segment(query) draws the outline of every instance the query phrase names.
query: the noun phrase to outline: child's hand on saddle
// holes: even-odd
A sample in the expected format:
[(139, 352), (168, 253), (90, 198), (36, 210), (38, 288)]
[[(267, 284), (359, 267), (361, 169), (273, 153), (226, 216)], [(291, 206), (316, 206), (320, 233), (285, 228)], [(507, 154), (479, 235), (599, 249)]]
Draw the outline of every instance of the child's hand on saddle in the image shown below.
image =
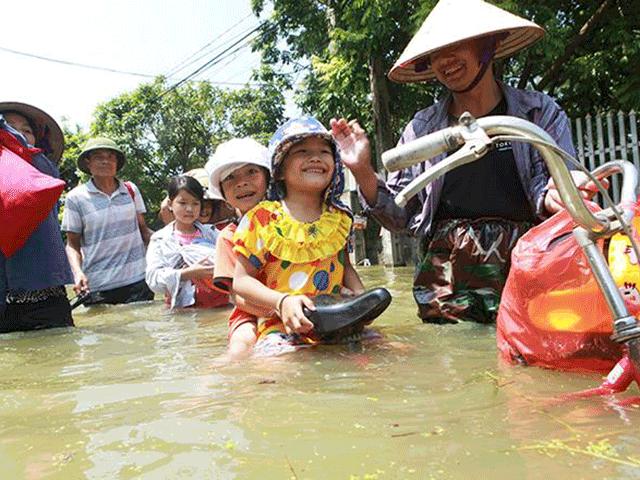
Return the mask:
[(309, 333), (313, 328), (313, 323), (303, 314), (303, 307), (307, 307), (311, 310), (316, 310), (313, 301), (308, 297), (304, 295), (284, 295), (278, 303), (276, 310), (280, 317), (284, 325), (287, 334), (296, 333), (302, 334)]

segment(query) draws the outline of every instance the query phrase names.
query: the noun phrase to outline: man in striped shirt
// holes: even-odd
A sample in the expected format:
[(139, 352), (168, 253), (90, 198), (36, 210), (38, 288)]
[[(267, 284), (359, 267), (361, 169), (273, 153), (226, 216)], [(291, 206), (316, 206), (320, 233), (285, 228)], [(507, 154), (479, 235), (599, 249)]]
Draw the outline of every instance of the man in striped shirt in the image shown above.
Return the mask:
[(85, 304), (106, 303), (126, 303), (153, 299), (153, 294), (145, 283), (145, 248), (151, 233), (147, 227), (143, 215), (146, 211), (141, 194), (133, 183), (120, 181), (116, 175), (125, 163), (125, 155), (113, 140), (103, 137), (90, 138), (78, 158), (78, 168), (92, 176), (89, 181), (76, 187), (67, 195), (61, 228), (67, 233), (67, 254), (74, 276), (74, 289), (77, 293), (91, 291), (91, 296)]

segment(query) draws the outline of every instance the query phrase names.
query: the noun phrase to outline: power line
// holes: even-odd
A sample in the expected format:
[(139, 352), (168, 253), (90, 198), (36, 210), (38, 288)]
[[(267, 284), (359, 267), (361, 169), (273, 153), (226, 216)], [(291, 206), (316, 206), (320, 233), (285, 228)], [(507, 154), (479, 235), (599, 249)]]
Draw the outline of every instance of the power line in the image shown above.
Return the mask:
[(241, 38), (206, 62), (195, 70), (180, 80), (175, 83), (159, 96), (163, 96), (187, 82), (199, 74), (205, 71), (239, 50), (243, 48), (254, 39), (250, 39), (234, 50), (231, 50), (235, 47), (262, 28), (264, 26), (264, 22), (263, 22), (241, 37)]
[[(156, 75), (133, 72), (92, 65), (81, 64), (74, 62), (64, 60), (54, 59), (24, 52), (19, 52), (8, 48), (0, 47), (0, 51), (5, 51), (16, 54), (39, 60), (47, 61), (64, 65), (84, 68), (114, 73), (138, 76), (146, 78), (156, 78)], [(240, 86), (248, 84), (255, 85), (261, 85), (260, 83), (250, 82), (244, 83), (240, 82), (222, 81), (217, 81), (209, 80), (210, 83), (218, 85), (229, 85)]]
[(215, 42), (221, 39), (221, 38), (254, 14), (250, 13), (249, 14), (217, 36), (195, 52), (184, 59), (176, 65), (169, 70), (164, 76), (168, 77), (175, 74), (184, 68), (182, 65), (188, 61), (207, 48)]
[[(208, 72), (209, 74), (209, 78), (212, 78), (220, 72), (226, 67), (240, 57), (240, 52), (250, 46), (246, 44), (239, 49), (235, 50), (233, 54), (228, 54), (221, 58), (216, 63)], [(236, 74), (232, 75), (240, 77), (244, 72)], [(227, 60), (230, 56), (231, 58), (224, 63), (220, 63), (224, 60)], [(229, 81), (229, 77), (222, 80), (225, 81)]]
[(214, 48), (206, 51), (200, 55), (194, 58), (190, 61), (178, 69), (172, 72), (172, 76), (196, 63), (215, 52), (218, 48), (222, 49), (222, 53), (226, 52), (227, 50), (223, 48), (233, 42), (249, 33), (260, 24), (256, 24), (251, 27), (226, 40)]
[[(239, 72), (233, 73), (225, 78), (222, 79), (223, 82), (229, 81), (232, 78), (237, 77), (241, 77), (250, 72), (255, 70), (256, 68), (260, 66), (260, 62), (254, 64), (249, 64), (249, 66), (243, 70)], [(238, 54), (228, 62), (223, 65), (219, 68), (214, 71), (210, 72), (210, 78), (219, 73), (221, 73), (222, 69), (230, 64), (238, 58)]]
[(19, 51), (0, 46), (0, 50), (17, 55), (23, 56), (40, 60), (71, 66), (108, 72), (135, 76), (147, 78), (154, 78), (154, 75), (147, 74), (136, 72), (128, 71), (106, 67), (84, 64), (76, 62), (48, 57), (40, 55)]

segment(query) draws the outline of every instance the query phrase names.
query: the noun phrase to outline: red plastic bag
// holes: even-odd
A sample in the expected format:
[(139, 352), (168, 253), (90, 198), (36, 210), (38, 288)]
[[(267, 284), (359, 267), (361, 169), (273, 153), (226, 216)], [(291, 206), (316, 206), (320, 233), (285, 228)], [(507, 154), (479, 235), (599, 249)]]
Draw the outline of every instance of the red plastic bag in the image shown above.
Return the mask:
[[(563, 211), (527, 232), (519, 241), (512, 253), (512, 265), (502, 296), (497, 319), (497, 345), (502, 357), (511, 362), (557, 369), (599, 371), (608, 372), (623, 355), (622, 347), (609, 338), (612, 333), (612, 315), (590, 269), (586, 258), (572, 235), (572, 230), (575, 224), (567, 212)], [(590, 205), (591, 210), (597, 210), (598, 206)]]
[(31, 165), (31, 155), (39, 150), (26, 148), (8, 132), (0, 129), (0, 251), (8, 258), (22, 247), (30, 236), (47, 216), (56, 203), (64, 188), (65, 182), (42, 173)]

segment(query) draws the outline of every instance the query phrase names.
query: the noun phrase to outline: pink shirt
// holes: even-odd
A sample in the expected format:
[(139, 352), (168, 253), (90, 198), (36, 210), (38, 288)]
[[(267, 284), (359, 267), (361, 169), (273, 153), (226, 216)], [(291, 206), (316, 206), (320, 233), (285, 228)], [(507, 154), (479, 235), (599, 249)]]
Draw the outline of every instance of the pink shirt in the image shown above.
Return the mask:
[(190, 245), (197, 238), (203, 237), (201, 233), (197, 228), (193, 233), (184, 233), (177, 230), (174, 230), (173, 234), (175, 239), (179, 242), (180, 245)]

